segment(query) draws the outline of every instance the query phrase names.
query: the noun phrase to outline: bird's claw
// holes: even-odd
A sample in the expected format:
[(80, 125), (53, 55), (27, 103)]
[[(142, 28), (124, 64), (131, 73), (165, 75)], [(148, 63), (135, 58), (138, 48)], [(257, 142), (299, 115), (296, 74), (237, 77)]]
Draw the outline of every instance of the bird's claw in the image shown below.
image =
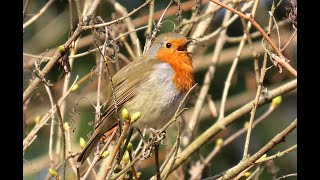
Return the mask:
[(164, 132), (166, 131), (156, 130), (152, 128), (150, 128), (151, 133), (152, 131), (152, 136), (153, 146), (158, 145), (161, 143), (162, 144), (163, 144), (163, 140), (165, 137), (166, 132)]
[(160, 143), (163, 144), (163, 140), (165, 137), (165, 133), (166, 135), (165, 131), (158, 130), (152, 129), (154, 128), (149, 128), (151, 132), (152, 136), (152, 138), (148, 141), (150, 142), (151, 140), (152, 144), (149, 148), (146, 148), (146, 145), (143, 149), (143, 159), (146, 159), (152, 155), (152, 148), (153, 150), (155, 146), (159, 146)]

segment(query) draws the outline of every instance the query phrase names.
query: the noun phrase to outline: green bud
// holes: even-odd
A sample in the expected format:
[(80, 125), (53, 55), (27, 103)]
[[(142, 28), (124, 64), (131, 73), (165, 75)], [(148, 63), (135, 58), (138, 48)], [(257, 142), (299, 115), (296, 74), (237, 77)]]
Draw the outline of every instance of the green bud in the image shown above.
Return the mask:
[(86, 145), (86, 142), (81, 136), (80, 141), (80, 145), (81, 149), (84, 149)]
[(70, 128), (69, 123), (67, 122), (65, 122), (63, 126), (65, 130), (69, 130)]
[(40, 122), (40, 115), (39, 115), (35, 117), (34, 122), (37, 124), (41, 123)]
[(250, 172), (246, 172), (242, 175), (245, 177), (248, 177), (252, 174)]
[(59, 51), (61, 54), (65, 53), (65, 49), (64, 45), (62, 45), (58, 47)]
[(139, 119), (141, 115), (141, 112), (135, 112), (131, 117), (131, 119), (130, 123), (133, 123)]
[(103, 159), (107, 157), (107, 156), (111, 153), (107, 150), (103, 152), (101, 156)]
[(132, 145), (133, 146), (131, 142), (129, 142), (127, 146), (127, 149), (128, 151), (132, 149)]
[(126, 163), (128, 163), (130, 159), (130, 156), (128, 151), (126, 150), (123, 156), (122, 160)]
[(74, 84), (74, 85), (71, 90), (71, 92), (72, 92), (76, 91), (79, 87), (79, 85), (78, 84)]
[(282, 100), (282, 96), (278, 96), (272, 99), (272, 105), (275, 107), (277, 107), (281, 104)]
[(122, 118), (125, 120), (129, 120), (129, 112), (126, 108), (122, 108), (124, 109), (121, 111)]
[(260, 157), (257, 161), (260, 161), (266, 158), (267, 156), (267, 154), (264, 154), (264, 155)]
[(216, 142), (216, 146), (221, 146), (223, 142), (223, 139), (222, 138), (218, 138)]
[(58, 172), (53, 168), (49, 168), (49, 172), (50, 176), (55, 177), (59, 176), (58, 175)]

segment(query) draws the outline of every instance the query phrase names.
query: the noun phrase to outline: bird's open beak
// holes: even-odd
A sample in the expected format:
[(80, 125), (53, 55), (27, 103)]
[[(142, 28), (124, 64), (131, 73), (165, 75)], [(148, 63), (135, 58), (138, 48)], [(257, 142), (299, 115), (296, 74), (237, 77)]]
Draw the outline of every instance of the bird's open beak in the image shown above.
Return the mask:
[(176, 49), (179, 51), (187, 51), (188, 43), (189, 45), (192, 41), (193, 40), (188, 40), (186, 41)]

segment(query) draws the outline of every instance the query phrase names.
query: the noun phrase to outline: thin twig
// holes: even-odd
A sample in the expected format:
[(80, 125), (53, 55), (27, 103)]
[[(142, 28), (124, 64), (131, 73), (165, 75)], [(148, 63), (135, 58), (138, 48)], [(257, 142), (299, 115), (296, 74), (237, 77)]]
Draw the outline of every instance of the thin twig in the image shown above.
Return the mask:
[[(223, 91), (221, 102), (220, 110), (219, 112), (219, 116), (217, 121), (219, 121), (224, 118), (225, 107), (225, 103), (227, 99), (227, 97), (231, 83), (232, 78), (235, 71), (245, 43), (248, 35), (247, 31), (248, 32), (249, 32), (252, 24), (249, 22), (248, 21), (247, 27), (242, 27), (244, 28), (244, 32), (243, 37), (239, 45), (236, 55), (234, 59), (227, 77)], [(252, 10), (252, 15), (254, 18), (255, 13), (259, 3), (259, 0), (255, 0), (254, 3)]]
[[(233, 134), (226, 139), (224, 140), (222, 144), (215, 147), (206, 158), (197, 172), (192, 171), (191, 178), (189, 179), (193, 180), (200, 179), (203, 171), (205, 168), (216, 155), (220, 152), (222, 148), (226, 146), (245, 133), (247, 130), (246, 126), (245, 128), (244, 126), (243, 128)], [(266, 112), (264, 113), (254, 122), (253, 127), (253, 128), (257, 126), (257, 125), (268, 117), (276, 108), (277, 107), (272, 104), (271, 104)]]
[(76, 4), (77, 14), (78, 14), (79, 24), (82, 24), (83, 23), (82, 10), (80, 0), (75, 0)]
[(251, 173), (251, 175), (245, 180), (250, 180), (251, 179), (260, 172), (261, 168), (260, 170), (260, 166), (259, 165), (253, 173)]
[[(180, 144), (181, 136), (181, 120), (178, 120), (178, 125), (177, 123), (178, 129), (178, 131), (176, 140), (174, 148), (174, 151), (171, 162), (168, 165), (168, 172), (167, 170), (163, 176), (164, 178), (162, 179), (166, 180), (170, 174), (171, 172), (171, 170), (173, 166), (174, 165), (177, 158), (177, 156)], [(165, 165), (164, 168), (166, 167)]]
[(113, 166), (113, 162), (118, 152), (123, 141), (125, 135), (129, 128), (130, 124), (126, 122), (125, 122), (122, 133), (121, 134), (119, 138), (116, 146), (112, 154), (111, 155), (111, 160), (107, 165), (105, 168), (106, 170), (103, 175), (103, 179), (106, 179), (107, 175), (110, 176), (112, 173), (113, 172), (109, 170), (111, 170)]
[[(236, 20), (240, 17), (236, 15), (234, 15), (228, 20), (230, 21), (228, 21), (221, 26), (217, 29), (211, 33), (200, 38), (197, 38), (197, 40), (201, 42), (208, 41), (214, 37), (218, 35), (219, 35), (220, 32), (225, 29), (229, 26)], [(245, 11), (250, 8), (253, 4), (253, 1), (251, 1), (243, 5), (243, 8), (242, 6), (241, 11)]]
[(62, 176), (62, 180), (66, 179), (65, 178), (66, 162), (66, 138), (64, 128), (63, 126), (64, 122), (63, 124), (63, 119), (61, 114), (60, 107), (59, 108), (58, 103), (53, 92), (52, 87), (48, 86), (48, 87), (53, 98), (52, 98), (55, 105), (55, 106), (58, 116), (58, 117), (60, 130), (62, 134), (61, 140), (62, 139), (63, 158), (62, 163), (63, 161)]
[(125, 38), (121, 38), (120, 40), (124, 45), (128, 52), (133, 61), (135, 61), (137, 58), (134, 53), (132, 49)]
[[(178, 154), (178, 158), (172, 170), (171, 171), (175, 170), (177, 168), (183, 163), (195, 152), (199, 149), (205, 144), (214, 136), (219, 132), (225, 127), (227, 126), (238, 119), (238, 118), (252, 110), (253, 104), (253, 100), (234, 111), (218, 123), (216, 123), (210, 127), (204, 132), (201, 134), (191, 143), (180, 153)], [(268, 92), (268, 97), (261, 97), (258, 105), (257, 106), (261, 106), (269, 102), (274, 98), (277, 96), (284, 94), (293, 90), (296, 89), (297, 85), (297, 80), (295, 79), (272, 90)]]
[(285, 58), (280, 50), (276, 47), (267, 34), (256, 21), (252, 18), (251, 14), (248, 14), (246, 15), (222, 3), (217, 0), (209, 0), (221, 6), (238, 15), (242, 18), (247, 21), (250, 21), (257, 29), (263, 36), (273, 49), (280, 58), (275, 60), (279, 63), (279, 64), (286, 68), (290, 73), (296, 77), (297, 77), (297, 72), (287, 61), (286, 63), (286, 58)]
[[(231, 180), (238, 180), (245, 175), (244, 174), (244, 173), (249, 171), (253, 166), (253, 165), (250, 166), (246, 168), (246, 169), (241, 172), (233, 179)], [(229, 169), (232, 170), (232, 169), (233, 168)]]
[[(68, 88), (70, 80), (71, 74), (71, 72), (69, 72), (65, 75), (64, 79), (62, 92), (62, 96), (64, 96), (67, 92), (68, 94)], [(60, 157), (60, 153), (61, 147), (60, 149), (62, 137), (62, 131), (58, 131), (58, 135), (56, 143), (56, 157), (58, 158)], [(66, 101), (65, 101), (59, 106), (60, 108), (62, 120), (63, 118), (64, 120), (66, 108)], [(77, 49), (78, 40), (76, 40), (73, 47), (70, 50), (70, 54), (73, 55), (76, 53)], [(70, 66), (70, 71), (72, 70), (73, 64), (74, 59), (72, 58), (71, 57), (68, 61), (68, 62)], [(77, 169), (74, 166), (74, 162), (71, 162), (74, 160), (70, 160), (70, 163), (71, 164), (73, 169)]]
[(23, 10), (23, 20), (26, 16), (26, 12), (29, 4), (29, 0), (26, 0), (25, 3)]
[(148, 50), (152, 43), (155, 38), (157, 32), (158, 32), (161, 25), (161, 21), (162, 22), (164, 16), (172, 3), (172, 0), (171, 0), (166, 8), (163, 12), (159, 20), (155, 26), (153, 31), (152, 32), (150, 36), (146, 42), (144, 48), (143, 54)]
[[(214, 15), (210, 16), (207, 17), (209, 18), (203, 19), (203, 20), (199, 22), (195, 28), (194, 32), (193, 32), (191, 37), (194, 38), (202, 37), (208, 28), (211, 23), (213, 18), (214, 18)], [(205, 14), (210, 14), (209, 12), (215, 11), (216, 10), (218, 6), (216, 4), (212, 3), (210, 3), (207, 7)], [(189, 48), (189, 52), (195, 52), (195, 51), (198, 46), (196, 45), (191, 44)], [(182, 30), (184, 31), (188, 31), (185, 29), (189, 27), (186, 27)], [(190, 28), (191, 30), (191, 27)]]
[[(196, 102), (194, 110), (189, 122), (186, 128), (186, 132), (184, 136), (183, 134), (182, 140), (182, 144), (183, 146), (187, 146), (190, 142), (192, 139), (192, 137), (198, 124), (198, 118), (200, 113), (206, 97), (209, 90), (210, 85), (213, 79), (216, 68), (216, 66), (218, 63), (220, 58), (220, 54), (226, 41), (225, 42), (226, 29), (225, 29), (221, 31), (214, 50), (211, 63), (205, 75), (204, 81), (200, 91), (200, 93)], [(226, 14), (223, 19), (222, 26), (224, 26), (231, 16), (231, 12), (226, 12)]]
[[(180, 28), (192, 23), (197, 23), (203, 21), (212, 15), (216, 13), (220, 10), (221, 10), (222, 7), (217, 7), (217, 6), (213, 9), (210, 8), (209, 12), (207, 8), (206, 12), (198, 16), (192, 17), (188, 20), (183, 20), (178, 26), (178, 28)], [(228, 4), (232, 3), (233, 5), (235, 2), (231, 0), (224, 3)], [(247, 0), (241, 0), (236, 3), (238, 3), (243, 2), (247, 2)], [(210, 2), (209, 6), (211, 4)]]
[[(134, 166), (132, 166), (131, 169), (134, 179), (137, 180), (139, 179), (136, 171)], [(133, 159), (132, 152), (133, 154), (133, 150), (132, 148), (129, 152), (129, 157), (131, 162)]]
[(119, 23), (121, 22), (135, 13), (141, 9), (145, 6), (148, 5), (151, 0), (148, 0), (140, 6), (129, 13), (127, 15), (115, 20), (109, 22), (98, 24), (86, 26), (82, 27), (85, 29), (99, 28), (100, 27), (108, 26), (115, 23)]
[[(252, 52), (252, 56), (254, 59), (254, 69), (256, 82), (257, 86), (259, 83), (259, 79), (260, 75), (259, 70), (259, 61), (258, 56), (259, 56), (255, 49), (253, 45), (253, 43), (248, 30), (245, 29), (246, 38), (248, 42), (248, 44)], [(245, 28), (246, 26), (245, 21), (242, 19), (241, 18), (241, 23), (242, 23)], [(251, 26), (251, 24), (249, 21), (248, 24), (249, 22)]]
[[(257, 107), (256, 105), (259, 103), (259, 98), (262, 91), (264, 78), (266, 73), (267, 56), (267, 52), (266, 51), (264, 56), (263, 63), (263, 64), (260, 71), (260, 76), (256, 94), (254, 102), (253, 107), (250, 113), (250, 117), (248, 129), (244, 147), (243, 158), (244, 159), (246, 159), (248, 156), (248, 151), (250, 142), (251, 132), (256, 111)], [(272, 24), (272, 19), (270, 16), (269, 22), (269, 26), (268, 33), (270, 33)], [(274, 1), (271, 8), (272, 13), (273, 13), (275, 9), (274, 6)]]
[(275, 180), (278, 180), (283, 179), (289, 177), (297, 176), (297, 173), (291, 173), (293, 174), (288, 174), (280, 177)]
[(207, 96), (208, 107), (213, 118), (214, 116), (214, 118), (217, 117), (217, 109), (215, 104), (213, 100), (212, 101), (212, 97), (209, 93)]
[[(97, 96), (95, 110), (95, 121), (93, 122), (99, 122), (100, 120), (101, 111), (100, 98), (101, 85), (102, 75), (103, 66), (105, 58), (106, 47), (108, 46), (109, 32), (108, 28), (106, 26), (105, 28), (105, 40), (103, 45), (102, 52), (100, 50), (101, 56), (100, 54), (100, 59), (98, 67), (99, 67), (98, 72), (98, 79), (97, 92)], [(99, 47), (98, 44), (97, 46)], [(110, 74), (109, 75), (110, 77)]]
[(68, 0), (69, 6), (69, 20), (70, 30), (71, 34), (72, 34), (74, 30), (73, 25), (73, 16), (72, 5), (72, 1), (74, 0)]
[[(148, 23), (149, 17), (146, 12), (146, 14), (145, 14), (134, 19), (133, 22), (134, 26), (139, 26), (144, 25)], [(191, 10), (194, 6), (194, 2), (190, 1), (186, 1), (181, 4), (181, 7), (185, 12)], [(173, 16), (177, 13), (177, 9), (176, 6), (171, 6), (167, 11), (166, 15), (169, 17), (169, 16)], [(163, 13), (164, 9), (160, 9), (154, 13), (153, 20), (159, 20)], [(207, 0), (202, 4), (205, 5), (209, 4), (209, 2)]]
[[(220, 9), (221, 11), (221, 7), (214, 5), (214, 3), (210, 3), (207, 8), (205, 12), (201, 15), (193, 17), (192, 17), (189, 19), (188, 20), (184, 20), (179, 24), (177, 28), (181, 28), (181, 27), (185, 28), (186, 26), (186, 25), (194, 23), (200, 23), (204, 21), (207, 21), (208, 18), (213, 19), (211, 18), (215, 16), (210, 16), (213, 15), (219, 11)], [(231, 1), (227, 2), (230, 3), (230, 2)]]
[[(51, 115), (55, 113), (57, 109), (56, 110), (56, 107), (52, 108), (44, 115), (40, 121), (29, 133), (24, 139), (23, 142), (23, 152), (29, 147), (36, 136), (36, 135), (40, 129), (44, 126), (49, 119), (50, 119)], [(77, 76), (74, 82), (71, 86), (66, 94), (59, 99), (57, 105), (60, 106), (61, 104), (70, 93), (70, 92), (74, 85), (77, 81), (78, 80), (78, 76)]]
[[(86, 55), (88, 55), (94, 52), (97, 52), (98, 50), (103, 48), (103, 46), (98, 47), (100, 48), (95, 48), (82, 53), (79, 53), (75, 55), (71, 56), (68, 57), (71, 58), (77, 58), (82, 57)], [(114, 39), (114, 41), (116, 41), (120, 39), (124, 36), (126, 36), (131, 33), (142, 30), (147, 28), (147, 26), (144, 26), (137, 28), (133, 31), (129, 31), (119, 35), (119, 36)], [(24, 55), (32, 56), (30, 54), (24, 53)], [(37, 56), (33, 55), (33, 57), (38, 58), (41, 56)], [(51, 58), (47, 58), (45, 57), (42, 59), (49, 59)], [(109, 47), (107, 47), (107, 50), (109, 50)], [(120, 52), (118, 55), (121, 54)]]
[[(44, 77), (49, 73), (56, 63), (63, 55), (64, 53), (59, 50), (57, 50), (55, 54), (52, 56), (50, 60), (42, 70), (38, 74), (39, 77), (37, 77), (33, 80), (30, 83), (30, 84), (23, 94), (23, 103), (30, 97), (32, 93), (37, 87)], [(81, 27), (78, 27), (75, 31), (71, 38), (63, 45), (63, 49), (66, 51), (68, 51), (69, 47), (73, 41), (79, 37), (82, 31)]]
[[(79, 152), (80, 153), (69, 154), (71, 155), (67, 156), (65, 161), (69, 160), (70, 158), (74, 158), (74, 157), (79, 155), (81, 153)], [(65, 164), (64, 162), (60, 162), (59, 164), (54, 167), (54, 169), (59, 170), (60, 167)], [(51, 176), (49, 172), (48, 173), (45, 179), (48, 180), (50, 180)]]
[(286, 50), (286, 48), (290, 43), (292, 39), (293, 39), (297, 32), (297, 31), (296, 29), (285, 45), (282, 49), (280, 49), (282, 52), (285, 48)]
[[(142, 145), (144, 142), (143, 136), (144, 137), (146, 133), (146, 129), (144, 129), (141, 135), (142, 136), (139, 142), (135, 151), (134, 152), (135, 157), (139, 152), (140, 154), (140, 152), (142, 149)], [(138, 130), (138, 134), (140, 131), (141, 130)]]
[[(272, 14), (275, 12), (268, 11), (268, 12), (270, 16), (274, 22), (273, 24), (275, 25), (276, 30), (278, 38), (278, 47), (280, 50), (281, 52), (281, 38), (278, 25), (276, 20), (275, 19), (274, 15)], [(275, 6), (274, 9), (276, 8)]]
[(288, 135), (291, 132), (297, 127), (297, 119), (295, 119), (292, 123), (281, 132), (278, 134), (263, 147), (251, 157), (241, 162), (230, 170), (221, 178), (218, 179), (221, 180), (225, 180), (233, 178), (235, 176), (241, 172), (245, 169), (249, 167), (262, 156), (278, 144), (282, 142)]
[[(68, 155), (71, 155), (72, 153), (72, 145), (71, 140), (70, 129), (70, 125), (68, 124), (67, 123), (65, 127), (64, 125), (64, 127), (66, 138), (66, 144), (67, 148), (65, 149), (68, 149)], [(71, 159), (68, 159), (69, 165), (70, 163), (71, 168), (74, 172), (76, 175), (77, 171), (76, 165), (73, 158), (69, 158)]]
[[(83, 30), (82, 26), (78, 26), (74, 33), (73, 34), (64, 44), (61, 48), (58, 48), (58, 49), (51, 58), (50, 60), (45, 66), (39, 73), (39, 77), (37, 77), (33, 80), (30, 83), (30, 84), (24, 92), (23, 95), (23, 103), (30, 97), (33, 92), (37, 87), (41, 81), (41, 78), (45, 77), (48, 74), (58, 61), (64, 54), (66, 52), (69, 50), (70, 46), (72, 43), (74, 41), (80, 36), (83, 31)], [(86, 17), (86, 24), (96, 9), (98, 5), (100, 2), (100, 0), (95, 0), (93, 3), (92, 8), (91, 6)], [(60, 50), (63, 49), (63, 52)]]
[[(230, 43), (238, 43), (242, 40), (243, 36), (233, 37), (229, 37), (228, 35), (227, 40), (227, 42)], [(250, 33), (251, 34), (247, 37), (251, 37), (249, 38), (254, 39), (262, 36), (262, 34), (258, 31), (254, 31), (256, 32)], [(279, 28), (285, 26), (289, 24), (289, 21), (287, 20), (283, 20), (278, 22), (278, 26)], [(269, 27), (270, 26), (267, 26), (263, 28), (265, 32), (266, 31), (267, 31)], [(272, 27), (272, 31), (276, 29), (275, 27)]]
[[(54, 127), (54, 122), (55, 122), (54, 118), (54, 114), (52, 114), (51, 117), (51, 124), (50, 131), (49, 148), (49, 152), (48, 150), (50, 162), (50, 167), (53, 168), (54, 166), (54, 161), (52, 153), (52, 145), (53, 141)], [(47, 87), (49, 86), (45, 86), (45, 88), (48, 94), (50, 102), (52, 109), (54, 108), (54, 105), (52, 96), (49, 88)]]
[(151, 35), (152, 28), (153, 22), (154, 9), (155, 3), (154, 5), (154, 0), (151, 0), (149, 7), (149, 12), (148, 17), (149, 15), (148, 22), (146, 33), (147, 36)]
[(177, 145), (177, 140), (168, 154), (165, 160), (161, 166), (160, 168), (160, 172), (164, 171), (163, 170), (165, 166), (166, 167), (169, 161), (175, 152), (178, 146)]
[(35, 21), (49, 8), (55, 1), (56, 0), (50, 0), (45, 4), (47, 5), (43, 6), (41, 10), (35, 15), (26, 22), (23, 24), (23, 29), (24, 29), (30, 25)]
[[(130, 17), (129, 16), (125, 19), (124, 20), (125, 24), (127, 27), (128, 31), (130, 31), (134, 32), (129, 34), (131, 41), (132, 44), (135, 50), (135, 55), (138, 56), (139, 52), (141, 52), (140, 46), (140, 42), (136, 32), (135, 29), (134, 24), (133, 26), (132, 21)], [(126, 8), (119, 3), (114, 0), (107, 0), (114, 6), (115, 10), (119, 12), (122, 16), (127, 16), (128, 14)]]
[(90, 172), (93, 168), (94, 166), (98, 161), (99, 160), (101, 159), (101, 156), (106, 149), (107, 149), (114, 137), (118, 129), (118, 126), (116, 126), (113, 130), (113, 132), (110, 137), (106, 144), (103, 147), (100, 151), (101, 152), (97, 153), (91, 163), (82, 179), (84, 179), (82, 180), (86, 179)]
[(255, 162), (255, 164), (259, 164), (270, 160), (274, 160), (273, 159), (281, 157), (297, 149), (297, 144), (281, 152), (278, 152), (277, 154), (267, 157), (263, 159), (260, 159)]

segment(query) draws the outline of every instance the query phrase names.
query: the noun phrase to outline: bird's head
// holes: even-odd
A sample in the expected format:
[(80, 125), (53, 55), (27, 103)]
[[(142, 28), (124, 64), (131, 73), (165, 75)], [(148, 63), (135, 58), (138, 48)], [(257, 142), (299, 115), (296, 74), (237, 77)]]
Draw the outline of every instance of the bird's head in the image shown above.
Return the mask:
[(168, 59), (168, 61), (171, 61), (167, 58), (163, 58), (164, 55), (180, 54), (181, 55), (189, 55), (189, 53), (187, 50), (188, 44), (192, 41), (186, 37), (180, 34), (172, 32), (167, 32), (169, 33), (164, 33), (156, 37), (154, 41), (149, 49), (146, 54), (151, 58), (154, 58), (159, 57), (160, 59)]
[(151, 46), (146, 53), (149, 59), (156, 59), (170, 64), (174, 71), (174, 75), (172, 79), (177, 88), (182, 91), (188, 91), (194, 84), (193, 70), (192, 61), (190, 54), (187, 50), (188, 45), (191, 41), (190, 39), (184, 36), (177, 33), (170, 32), (168, 33), (164, 33), (156, 37), (154, 41)]

